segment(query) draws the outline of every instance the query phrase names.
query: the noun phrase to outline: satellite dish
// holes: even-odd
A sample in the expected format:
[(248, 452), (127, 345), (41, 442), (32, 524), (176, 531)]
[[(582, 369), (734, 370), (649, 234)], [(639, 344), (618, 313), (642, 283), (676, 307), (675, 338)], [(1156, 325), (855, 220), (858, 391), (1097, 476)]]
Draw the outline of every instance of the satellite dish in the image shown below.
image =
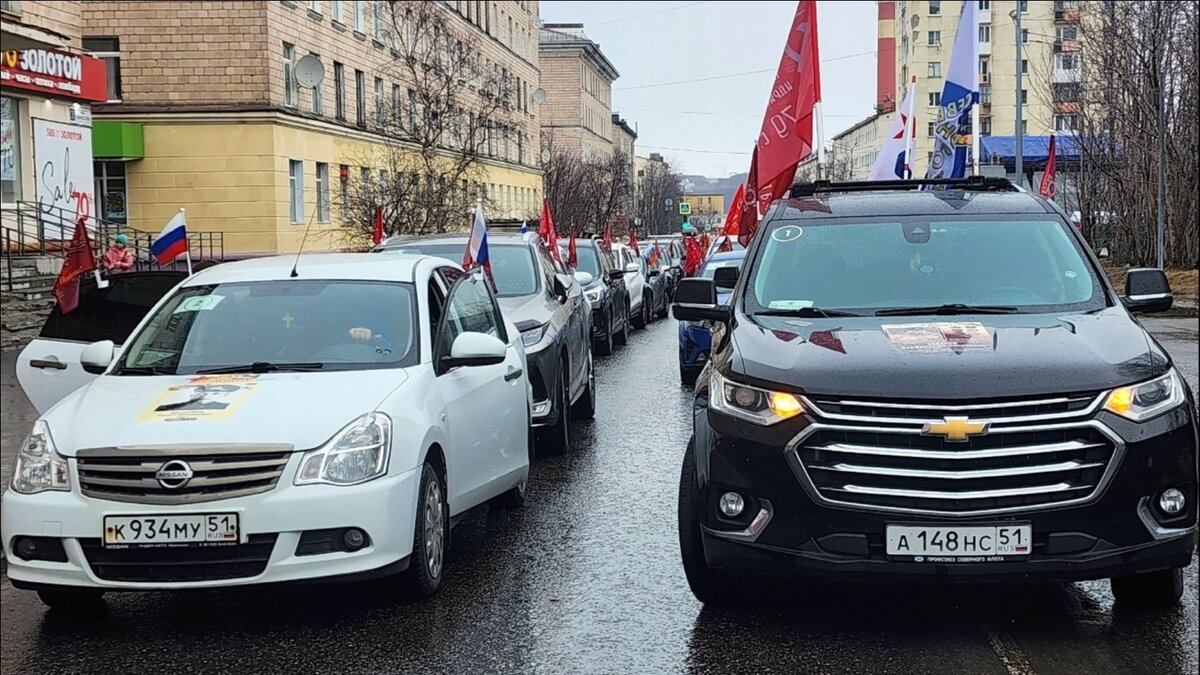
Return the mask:
[(549, 150), (544, 149), (541, 154), (541, 159), (543, 163), (549, 163), (551, 158), (551, 154)]
[(539, 105), (546, 101), (547, 96), (546, 93), (543, 89), (539, 88), (532, 92), (531, 97), (532, 102), (536, 105)]
[(324, 67), (319, 57), (310, 54), (302, 57), (297, 61), (293, 68), (294, 75), (296, 82), (300, 87), (307, 88), (311, 88), (319, 86), (323, 80), (325, 72)]

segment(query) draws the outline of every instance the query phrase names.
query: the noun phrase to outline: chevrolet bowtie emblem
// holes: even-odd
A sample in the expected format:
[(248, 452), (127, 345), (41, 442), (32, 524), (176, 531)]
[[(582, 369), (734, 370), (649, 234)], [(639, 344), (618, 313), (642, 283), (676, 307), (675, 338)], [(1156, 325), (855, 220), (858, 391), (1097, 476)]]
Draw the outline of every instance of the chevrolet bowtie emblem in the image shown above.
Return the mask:
[(987, 434), (990, 424), (986, 422), (972, 422), (968, 417), (946, 417), (940, 422), (926, 422), (921, 432), (926, 435), (934, 435), (943, 436), (948, 442), (966, 442), (970, 436)]

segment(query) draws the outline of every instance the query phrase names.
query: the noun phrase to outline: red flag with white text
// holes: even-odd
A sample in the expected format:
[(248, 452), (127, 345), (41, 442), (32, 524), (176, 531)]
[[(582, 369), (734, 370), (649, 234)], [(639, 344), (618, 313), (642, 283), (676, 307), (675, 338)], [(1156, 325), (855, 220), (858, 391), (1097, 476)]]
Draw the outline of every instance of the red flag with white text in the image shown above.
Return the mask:
[(751, 238), (760, 218), (772, 201), (785, 196), (793, 181), (798, 163), (814, 151), (815, 108), (821, 99), (817, 16), (815, 0), (799, 0), (792, 24), (771, 92), (753, 156), (750, 177), (747, 182), (747, 201), (754, 199), (756, 208), (744, 214), (738, 239), (745, 245)]
[(70, 313), (76, 309), (79, 301), (79, 279), (87, 272), (95, 269), (95, 261), (86, 226), (87, 215), (83, 215), (78, 219), (73, 236), (70, 242), (65, 260), (53, 288), (54, 294), (62, 314)]
[(1051, 134), (1049, 139), (1048, 156), (1047, 163), (1042, 178), (1039, 189), (1039, 193), (1043, 198), (1053, 200), (1056, 193), (1056, 139), (1055, 135)]
[(745, 196), (745, 183), (739, 185), (734, 195), (722, 229), (722, 233), (729, 236), (734, 237), (739, 234)]

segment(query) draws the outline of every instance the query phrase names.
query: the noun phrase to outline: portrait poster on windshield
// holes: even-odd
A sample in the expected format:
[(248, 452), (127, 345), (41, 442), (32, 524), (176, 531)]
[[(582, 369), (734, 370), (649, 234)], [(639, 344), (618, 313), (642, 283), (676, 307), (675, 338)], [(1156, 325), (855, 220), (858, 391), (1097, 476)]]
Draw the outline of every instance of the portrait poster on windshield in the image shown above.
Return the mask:
[(207, 375), (190, 378), (186, 383), (168, 387), (139, 415), (138, 422), (155, 422), (225, 420), (231, 417), (236, 411), (255, 391), (259, 385), (257, 375)]
[(92, 131), (91, 127), (68, 124), (34, 118), (33, 150), (35, 166), (36, 199), (43, 223), (47, 223), (46, 239), (67, 239), (71, 237), (77, 214), (90, 216), (94, 215), (94, 183), (93, 174)]

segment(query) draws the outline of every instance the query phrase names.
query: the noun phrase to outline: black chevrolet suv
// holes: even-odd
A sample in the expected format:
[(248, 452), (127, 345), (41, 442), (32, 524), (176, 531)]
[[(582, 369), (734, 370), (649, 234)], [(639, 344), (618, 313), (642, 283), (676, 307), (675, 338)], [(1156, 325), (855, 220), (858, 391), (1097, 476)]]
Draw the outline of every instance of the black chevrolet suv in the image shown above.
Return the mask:
[[(696, 597), (705, 602), (729, 600), (742, 572), (838, 578), (999, 581), (1110, 579), (1118, 603), (1171, 604), (1182, 595), (1182, 573), (1196, 548), (1198, 439), (1194, 396), (1164, 350), (1130, 313), (1168, 310), (1173, 297), (1161, 270), (1130, 270), (1124, 296), (1113, 290), (1087, 245), (1056, 205), (997, 178), (926, 183), (799, 184), (770, 208), (752, 242), (742, 272), (726, 267), (716, 280), (683, 279), (676, 295), (676, 319), (714, 321), (712, 357), (695, 388), (693, 435), (684, 458), (679, 497), (679, 536), (686, 577)], [(728, 305), (716, 305), (716, 286), (737, 283)]]

